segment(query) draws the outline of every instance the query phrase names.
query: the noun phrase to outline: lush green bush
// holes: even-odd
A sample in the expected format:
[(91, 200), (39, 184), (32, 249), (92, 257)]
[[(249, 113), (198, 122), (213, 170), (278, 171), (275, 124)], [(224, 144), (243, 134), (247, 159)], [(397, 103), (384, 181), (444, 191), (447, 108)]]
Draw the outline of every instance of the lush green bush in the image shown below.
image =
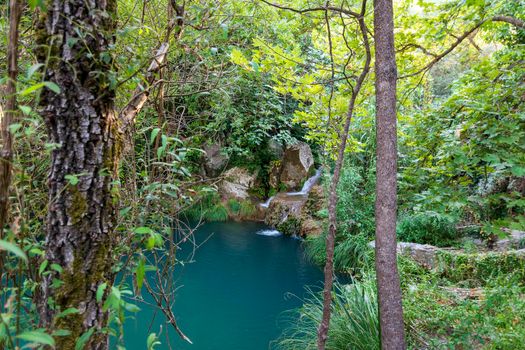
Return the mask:
[(221, 203), (219, 203), (206, 210), (203, 214), (205, 220), (209, 222), (218, 221), (227, 221), (229, 217), (228, 211), (225, 206)]
[(525, 298), (523, 298), (525, 291), (522, 287), (506, 285), (488, 289), (475, 291), (479, 295), (475, 297), (462, 297), (452, 288), (448, 289), (440, 286), (433, 282), (428, 282), (408, 287), (404, 293), (404, 313), (407, 326), (410, 349), (417, 349), (426, 348), (430, 349), (501, 350), (512, 350), (523, 349), (523, 339), (525, 339)]
[[(360, 273), (360, 270), (369, 265), (372, 260), (372, 252), (368, 245), (370, 240), (367, 235), (360, 234), (356, 235), (347, 235), (338, 237), (334, 252), (334, 267), (336, 271), (345, 272), (355, 275)], [(306, 254), (313, 262), (319, 265), (324, 265), (326, 258), (326, 235), (324, 235), (307, 239), (306, 243)]]
[(301, 226), (301, 223), (299, 219), (295, 217), (290, 217), (282, 223), (278, 225), (277, 226), (277, 230), (283, 233), (284, 235), (288, 235), (293, 236), (299, 235)]
[(235, 215), (238, 215), (241, 209), (241, 204), (238, 200), (234, 199), (229, 199), (227, 202), (227, 206), (230, 212)]
[(257, 210), (255, 206), (252, 202), (248, 200), (243, 200), (245, 201), (240, 202), (240, 215), (245, 218), (248, 217), (249, 217), (254, 214), (256, 210)]
[(433, 213), (427, 212), (403, 217), (399, 222), (397, 226), (397, 235), (399, 241), (411, 242), (423, 244), (429, 244), (439, 246), (448, 246), (452, 244), (459, 238), (460, 234), (455, 226), (455, 221), (451, 217)]
[(454, 283), (457, 283), (463, 286), (478, 286), (496, 283), (502, 280), (507, 285), (511, 283), (525, 285), (525, 255), (512, 251), (505, 253), (490, 253), (478, 254), (452, 253), (444, 251), (438, 254), (438, 259), (439, 263), (438, 272), (442, 277)]
[[(379, 339), (378, 312), (375, 286), (368, 278), (365, 283), (356, 281), (348, 285), (335, 284), (330, 328), (326, 348), (332, 350), (375, 350), (380, 348)], [(317, 331), (321, 318), (323, 301), (322, 294), (311, 292), (309, 297), (298, 311), (298, 315), (293, 320), (292, 326), (285, 331), (277, 343), (277, 348), (284, 350), (312, 350), (317, 349)]]

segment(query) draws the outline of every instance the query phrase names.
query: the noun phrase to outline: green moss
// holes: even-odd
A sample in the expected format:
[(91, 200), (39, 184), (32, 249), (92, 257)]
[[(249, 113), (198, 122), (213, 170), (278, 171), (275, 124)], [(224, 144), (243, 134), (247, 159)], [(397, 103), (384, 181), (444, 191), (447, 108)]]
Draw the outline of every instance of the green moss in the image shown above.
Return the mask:
[(84, 194), (80, 192), (76, 186), (68, 185), (68, 191), (70, 192), (72, 199), (71, 205), (68, 210), (68, 214), (71, 218), (73, 224), (79, 223), (82, 219), (86, 213), (87, 209), (87, 201)]
[[(92, 287), (108, 281), (107, 276), (112, 264), (110, 257), (111, 246), (109, 236), (107, 239), (99, 244), (90, 270), (86, 273), (85, 270), (86, 253), (80, 249), (75, 252), (75, 257), (73, 267), (69, 269), (65, 268), (59, 277), (63, 283), (54, 291), (55, 303), (63, 308), (61, 309), (74, 308), (81, 309), (81, 304), (87, 301), (95, 302)], [(57, 345), (57, 349), (74, 349), (77, 340), (84, 331), (84, 315), (78, 313), (74, 313), (63, 317), (55, 319), (55, 329), (65, 329), (71, 331), (70, 335), (62, 337), (56, 337)], [(89, 249), (96, 249), (92, 247)]]

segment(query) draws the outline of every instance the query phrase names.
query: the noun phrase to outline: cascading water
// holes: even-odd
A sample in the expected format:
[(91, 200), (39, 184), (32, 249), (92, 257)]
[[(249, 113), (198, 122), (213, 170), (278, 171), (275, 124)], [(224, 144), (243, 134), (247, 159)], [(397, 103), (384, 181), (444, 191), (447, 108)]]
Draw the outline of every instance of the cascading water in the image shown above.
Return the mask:
[(276, 196), (273, 196), (269, 198), (268, 199), (266, 202), (260, 204), (260, 206), (264, 208), (268, 208), (271, 202), (274, 198)]
[[(307, 180), (304, 184), (300, 192), (289, 192), (284, 194), (287, 196), (304, 196), (308, 194), (313, 186), (317, 183), (322, 174), (322, 167), (318, 169), (317, 169), (314, 175), (308, 179)], [(273, 197), (268, 198), (266, 202), (258, 204), (263, 208), (268, 208), (275, 197), (276, 196), (271, 196)]]
[(290, 196), (302, 195), (306, 195), (310, 192), (311, 188), (315, 185), (321, 176), (322, 174), (322, 168), (316, 169), (316, 173), (305, 182), (300, 192), (290, 192), (286, 194)]

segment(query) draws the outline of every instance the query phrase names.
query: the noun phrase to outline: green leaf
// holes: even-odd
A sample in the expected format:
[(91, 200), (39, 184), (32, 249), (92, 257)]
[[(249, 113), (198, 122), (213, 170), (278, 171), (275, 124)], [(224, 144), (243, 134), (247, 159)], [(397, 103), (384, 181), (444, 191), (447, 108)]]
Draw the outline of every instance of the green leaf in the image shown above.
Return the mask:
[(27, 331), (17, 335), (17, 338), (28, 341), (34, 343), (42, 344), (44, 345), (55, 346), (55, 342), (53, 338), (53, 337), (46, 333), (42, 330), (36, 330), (32, 331)]
[(58, 314), (57, 314), (56, 318), (59, 318), (67, 316), (72, 314), (79, 313), (79, 310), (75, 308), (69, 308), (63, 311)]
[[(27, 73), (27, 78), (30, 79), (33, 75), (40, 67), (44, 66), (45, 65), (41, 63), (37, 63), (28, 68)], [(29, 0), (30, 7), (31, 5), (31, 1), (40, 2), (43, 0)]]
[(50, 266), (52, 270), (53, 270), (59, 273), (60, 275), (63, 271), (63, 268), (59, 265), (55, 263), (52, 263)]
[(517, 166), (513, 166), (511, 169), (512, 175), (520, 177), (525, 176), (525, 167)]
[(142, 287), (145, 275), (145, 260), (143, 257), (139, 262), (136, 269), (136, 281), (138, 290), (140, 291)]
[(22, 114), (29, 115), (31, 113), (32, 109), (31, 107), (23, 105), (19, 105), (18, 108), (24, 113)]
[(49, 89), (57, 94), (59, 94), (61, 90), (60, 89), (60, 88), (56, 83), (52, 82), (44, 82), (45, 86)]
[(152, 130), (150, 138), (150, 144), (153, 144), (157, 137), (160, 131), (160, 128), (156, 128)]
[(86, 345), (92, 335), (94, 331), (94, 328), (90, 328), (90, 329), (81, 335), (77, 340), (75, 346), (75, 350), (83, 350), (85, 345)]
[(68, 181), (70, 185), (74, 186), (78, 184), (79, 180), (79, 178), (77, 176), (73, 175), (65, 175), (64, 178)]
[(0, 250), (8, 251), (9, 252), (15, 255), (23, 260), (27, 263), (28, 261), (27, 257), (24, 251), (14, 244), (4, 240), (0, 240)]
[(104, 292), (107, 287), (107, 283), (104, 282), (98, 286), (96, 294), (96, 298), (97, 302), (101, 302), (102, 298), (103, 298)]
[(44, 260), (40, 265), (39, 269), (39, 273), (38, 273), (40, 276), (44, 272), (47, 267), (49, 262), (48, 260)]
[(156, 345), (161, 345), (161, 344), (158, 340), (156, 333), (151, 333), (147, 338), (147, 349), (149, 350), (153, 350)]
[(51, 334), (54, 336), (67, 336), (71, 334), (71, 331), (63, 329), (58, 329)]
[(44, 87), (46, 85), (43, 83), (39, 83), (34, 85), (33, 85), (27, 88), (20, 92), (21, 97), (22, 96), (25, 96), (30, 94)]
[(137, 227), (139, 228), (135, 228), (134, 233), (139, 234), (149, 234), (153, 233), (153, 230), (151, 228), (147, 227)]

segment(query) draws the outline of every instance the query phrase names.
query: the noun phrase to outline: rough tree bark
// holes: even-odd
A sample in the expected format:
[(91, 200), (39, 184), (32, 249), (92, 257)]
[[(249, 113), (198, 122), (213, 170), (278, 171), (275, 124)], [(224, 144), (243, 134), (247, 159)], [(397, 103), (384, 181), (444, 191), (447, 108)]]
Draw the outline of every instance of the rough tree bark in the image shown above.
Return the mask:
[(15, 117), (17, 107), (16, 86), (18, 71), (18, 47), (20, 12), (19, 4), (17, 0), (10, 0), (9, 31), (7, 58), (8, 78), (5, 90), (5, 94), (7, 98), (5, 105), (5, 109), (2, 113), (0, 106), (0, 133), (2, 144), (0, 155), (0, 238), (3, 238), (4, 226), (7, 222), (9, 199), (9, 188), (11, 180), (12, 160), (13, 155), (12, 144), (12, 136), (9, 128)]
[[(8, 78), (5, 90), (5, 94), (7, 98), (5, 106), (5, 112), (0, 105), (0, 135), (2, 143), (0, 154), (0, 239), (4, 238), (4, 227), (7, 223), (8, 219), (9, 199), (9, 189), (11, 181), (13, 152), (12, 147), (12, 136), (10, 131), (10, 127), (15, 117), (17, 107), (16, 84), (18, 72), (18, 47), (20, 14), (20, 6), (17, 0), (10, 0), (9, 25), (9, 32), (7, 58)], [(3, 276), (4, 252), (0, 250), (0, 289), (2, 288)], [(0, 304), (0, 311), (4, 307)]]
[(404, 333), (404, 329), (400, 282), (397, 266), (396, 247), (397, 189), (397, 148), (396, 93), (397, 69), (396, 64), (394, 42), (393, 7), (392, 0), (374, 0), (375, 65), (376, 77), (376, 126), (377, 148), (377, 175), (375, 217), (376, 221), (376, 264), (381, 342), (382, 350), (402, 350), (406, 348)]
[[(46, 65), (44, 80), (55, 83), (61, 88), (59, 94), (47, 89), (42, 92), (41, 99), (42, 113), (49, 135), (49, 141), (57, 146), (52, 152), (50, 172), (48, 177), (49, 199), (45, 245), (46, 258), (50, 263), (61, 265), (62, 273), (55, 272), (43, 278), (41, 292), (37, 299), (37, 303), (42, 325), (50, 329), (68, 329), (71, 335), (56, 338), (56, 349), (74, 349), (76, 340), (82, 334), (90, 330), (94, 331), (86, 347), (90, 349), (108, 349), (108, 336), (102, 330), (107, 324), (108, 313), (102, 309), (102, 303), (96, 301), (96, 292), (99, 285), (106, 282), (110, 287), (113, 279), (111, 268), (114, 262), (111, 252), (114, 241), (112, 234), (115, 226), (117, 198), (113, 190), (113, 181), (116, 177), (121, 146), (114, 103), (115, 95), (109, 84), (113, 61), (109, 50), (114, 40), (116, 0), (94, 1), (70, 0), (49, 0), (47, 4), (47, 12), (41, 14), (38, 27), (37, 41), (40, 46), (39, 61)], [(79, 313), (56, 319), (56, 313), (72, 307), (77, 308)]]

